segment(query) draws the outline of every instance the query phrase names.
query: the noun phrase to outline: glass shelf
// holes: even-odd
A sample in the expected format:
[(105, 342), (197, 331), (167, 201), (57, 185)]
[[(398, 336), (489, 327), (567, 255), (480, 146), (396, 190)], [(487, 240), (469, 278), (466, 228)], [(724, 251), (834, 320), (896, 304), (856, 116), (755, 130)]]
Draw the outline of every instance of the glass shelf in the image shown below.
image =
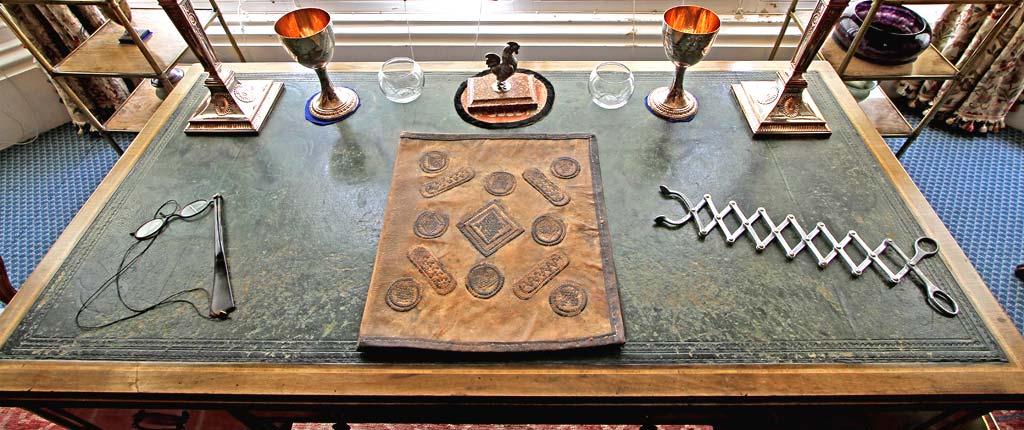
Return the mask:
[(893, 103), (880, 87), (876, 87), (865, 100), (859, 102), (859, 105), (881, 136), (886, 137), (909, 137), (914, 129), (911, 125), (899, 111)]
[(156, 96), (155, 88), (147, 80), (142, 81), (138, 86), (107, 121), (104, 126), (108, 131), (119, 132), (140, 132), (163, 101)]

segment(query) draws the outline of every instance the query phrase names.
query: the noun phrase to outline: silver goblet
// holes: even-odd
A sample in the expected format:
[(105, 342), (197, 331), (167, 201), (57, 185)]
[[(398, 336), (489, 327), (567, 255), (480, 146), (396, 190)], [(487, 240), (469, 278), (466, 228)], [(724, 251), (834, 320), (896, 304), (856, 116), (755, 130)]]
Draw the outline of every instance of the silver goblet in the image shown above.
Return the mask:
[(698, 105), (696, 98), (683, 88), (683, 80), (686, 69), (702, 60), (709, 51), (718, 33), (720, 26), (720, 19), (713, 11), (697, 6), (678, 6), (667, 10), (664, 14), (662, 30), (664, 47), (666, 55), (676, 66), (676, 74), (671, 87), (660, 87), (653, 90), (647, 95), (646, 102), (649, 110), (656, 115), (672, 122), (690, 121), (696, 114)]
[(315, 71), (319, 79), (321, 90), (319, 94), (312, 97), (307, 107), (309, 114), (315, 119), (326, 122), (334, 122), (342, 119), (356, 110), (360, 103), (358, 94), (349, 88), (333, 86), (326, 69), (333, 56), (335, 41), (331, 18), (326, 11), (316, 8), (302, 8), (288, 13), (277, 20), (274, 27), (284, 47), (299, 64)]

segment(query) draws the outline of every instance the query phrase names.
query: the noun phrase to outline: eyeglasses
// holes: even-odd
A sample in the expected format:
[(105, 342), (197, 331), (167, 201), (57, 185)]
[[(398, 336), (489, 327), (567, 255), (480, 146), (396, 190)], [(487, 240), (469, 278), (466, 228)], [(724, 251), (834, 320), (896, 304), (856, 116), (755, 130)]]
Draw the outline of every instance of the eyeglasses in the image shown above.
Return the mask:
[[(182, 207), (175, 201), (171, 200), (163, 204), (157, 211), (154, 218), (138, 227), (131, 235), (136, 239), (140, 241), (151, 239), (157, 236), (172, 221), (176, 219), (181, 219), (186, 220), (197, 216), (205, 212), (213, 203), (213, 199), (204, 199), (196, 200)], [(165, 213), (164, 210), (169, 207), (173, 207), (169, 213)]]
[[(210, 199), (199, 199), (180, 207), (176, 201), (171, 200), (163, 204), (157, 211), (153, 219), (143, 224), (133, 232), (132, 236), (140, 242), (153, 239), (159, 235), (167, 225), (176, 219), (186, 220), (197, 217), (205, 212), (210, 206), (214, 208), (215, 224), (214, 222), (215, 244), (214, 284), (212, 291), (210, 316), (216, 318), (226, 318), (235, 308), (229, 270), (226, 260), (224, 243), (223, 224), (220, 207), (223, 197), (219, 193)], [(164, 212), (167, 208), (172, 208), (168, 214)]]
[[(222, 214), (223, 198), (219, 193), (208, 199), (196, 200), (182, 207), (175, 200), (170, 200), (159, 207), (152, 219), (141, 225), (131, 234), (137, 241), (128, 247), (121, 259), (116, 272), (101, 284), (99, 288), (83, 301), (75, 317), (75, 323), (81, 329), (98, 329), (137, 317), (164, 305), (175, 303), (186, 303), (202, 317), (214, 319), (225, 319), (235, 308), (230, 276), (226, 255)], [(212, 206), (214, 217), (214, 275), (212, 291), (201, 288), (192, 288), (176, 292), (148, 306), (131, 305), (124, 300), (121, 283), (121, 276), (130, 268), (156, 243), (156, 239), (169, 223), (177, 219), (192, 219), (206, 212)], [(113, 320), (97, 324), (83, 323), (82, 316), (87, 309), (112, 284), (117, 290), (117, 299), (131, 314)], [(204, 293), (210, 300), (209, 314), (204, 314), (196, 304), (183, 296), (195, 292)], [(143, 248), (131, 256), (138, 247)]]

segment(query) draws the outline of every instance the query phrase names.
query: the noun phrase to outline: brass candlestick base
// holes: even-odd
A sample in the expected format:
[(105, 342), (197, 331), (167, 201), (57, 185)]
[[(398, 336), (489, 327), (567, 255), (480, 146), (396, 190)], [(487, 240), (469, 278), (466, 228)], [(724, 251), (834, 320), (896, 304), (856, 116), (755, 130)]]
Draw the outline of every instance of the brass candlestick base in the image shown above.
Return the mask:
[(781, 78), (777, 81), (745, 81), (732, 85), (733, 91), (755, 137), (774, 135), (793, 135), (823, 137), (830, 137), (831, 130), (804, 86), (788, 86)]
[(697, 100), (690, 92), (683, 90), (682, 97), (677, 97), (676, 100), (670, 100), (668, 96), (670, 91), (670, 87), (660, 87), (651, 91), (646, 98), (646, 102), (650, 111), (656, 115), (671, 122), (686, 122), (692, 120), (696, 115), (698, 108), (698, 104)]
[(158, 0), (159, 5), (163, 8), (198, 60), (208, 74), (204, 84), (209, 92), (185, 127), (185, 134), (258, 134), (283, 88), (283, 84), (269, 80), (238, 81), (233, 72), (222, 67), (189, 0)]
[(781, 135), (827, 137), (831, 136), (831, 131), (816, 105), (807, 92), (808, 83), (803, 77), (818, 51), (832, 30), (849, 0), (819, 0), (791, 62), (791, 69), (778, 73), (778, 78), (774, 81), (745, 81), (732, 85), (732, 89), (755, 137), (770, 135)]
[(358, 108), (360, 101), (358, 94), (354, 91), (345, 87), (333, 87), (337, 98), (336, 103), (331, 103), (324, 99), (322, 92), (317, 94), (309, 100), (308, 110), (310, 115), (319, 120), (324, 121), (332, 121), (340, 119), (352, 113)]
[(239, 134), (258, 134), (262, 128), (269, 113), (272, 109), (283, 87), (282, 83), (269, 80), (250, 80), (248, 81), (237, 81), (229, 93), (211, 91), (199, 106), (184, 130), (186, 134), (218, 134), (222, 133)]

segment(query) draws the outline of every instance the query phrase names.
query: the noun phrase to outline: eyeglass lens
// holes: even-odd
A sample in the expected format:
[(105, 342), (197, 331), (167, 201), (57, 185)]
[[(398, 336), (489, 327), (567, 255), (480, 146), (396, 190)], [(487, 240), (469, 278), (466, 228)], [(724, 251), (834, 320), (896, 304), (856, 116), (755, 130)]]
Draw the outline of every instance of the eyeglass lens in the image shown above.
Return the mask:
[(167, 218), (156, 218), (145, 223), (138, 228), (132, 235), (138, 240), (143, 240), (148, 239), (156, 235), (164, 226)]
[(192, 202), (186, 205), (177, 213), (172, 213), (163, 217), (155, 218), (143, 224), (131, 235), (138, 240), (146, 240), (155, 237), (163, 228), (169, 220), (176, 216), (185, 219), (192, 218), (204, 212), (210, 205), (210, 200), (201, 199)]
[(190, 203), (184, 206), (179, 213), (180, 217), (185, 219), (193, 217), (203, 212), (210, 205), (210, 201), (204, 199), (200, 199)]

